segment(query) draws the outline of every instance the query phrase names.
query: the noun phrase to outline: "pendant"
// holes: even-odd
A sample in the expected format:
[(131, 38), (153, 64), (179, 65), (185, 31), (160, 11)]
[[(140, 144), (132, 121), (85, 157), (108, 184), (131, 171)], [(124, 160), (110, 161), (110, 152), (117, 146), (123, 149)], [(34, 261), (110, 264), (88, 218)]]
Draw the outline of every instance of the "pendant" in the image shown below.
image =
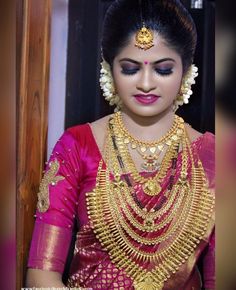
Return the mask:
[(153, 172), (158, 170), (160, 166), (160, 164), (158, 164), (158, 162), (154, 160), (149, 160), (147, 161), (141, 165), (141, 167), (144, 171), (149, 172)]
[(134, 281), (134, 289), (137, 290), (159, 290), (163, 289), (163, 283), (159, 282), (157, 282), (153, 279), (152, 274), (153, 273), (148, 273), (138, 280)]
[(135, 38), (136, 38), (135, 46), (141, 49), (147, 50), (154, 46), (154, 41), (153, 43), (154, 36), (152, 31), (145, 26), (145, 23), (142, 28), (138, 31)]
[(148, 231), (149, 232), (153, 230), (155, 224), (153, 219), (149, 217), (146, 217), (144, 221), (144, 225), (147, 232)]
[(161, 192), (161, 187), (159, 183), (155, 180), (149, 179), (148, 181), (144, 183), (143, 187), (143, 191), (148, 195), (152, 196), (157, 195)]

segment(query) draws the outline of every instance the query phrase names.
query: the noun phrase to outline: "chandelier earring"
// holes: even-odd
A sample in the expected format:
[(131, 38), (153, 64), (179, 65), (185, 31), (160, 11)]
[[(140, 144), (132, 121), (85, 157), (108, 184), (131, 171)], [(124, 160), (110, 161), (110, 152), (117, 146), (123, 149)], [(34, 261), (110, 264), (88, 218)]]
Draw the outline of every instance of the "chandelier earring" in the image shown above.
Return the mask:
[(108, 101), (110, 106), (114, 106), (115, 105), (116, 107), (114, 111), (116, 112), (120, 110), (122, 105), (122, 102), (116, 91), (110, 65), (103, 59), (102, 63), (101, 64), (100, 77), (99, 82), (100, 80), (100, 86), (103, 92), (103, 96), (104, 96), (106, 101)]
[(193, 64), (192, 64), (184, 77), (182, 81), (181, 87), (179, 93), (174, 101), (173, 106), (173, 110), (175, 111), (181, 106), (184, 104), (188, 104), (189, 103), (189, 99), (193, 92), (191, 89), (191, 86), (196, 83), (195, 80), (195, 79), (198, 75), (198, 68)]

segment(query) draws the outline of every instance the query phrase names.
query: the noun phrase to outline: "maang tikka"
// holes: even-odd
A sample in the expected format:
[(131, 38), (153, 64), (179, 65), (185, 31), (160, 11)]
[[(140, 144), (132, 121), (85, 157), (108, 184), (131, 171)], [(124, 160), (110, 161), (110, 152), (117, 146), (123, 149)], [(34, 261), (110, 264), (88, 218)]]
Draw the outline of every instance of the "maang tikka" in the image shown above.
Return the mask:
[(140, 12), (141, 18), (142, 28), (137, 31), (135, 38), (135, 46), (141, 49), (146, 50), (147, 50), (154, 46), (154, 35), (153, 31), (146, 27), (145, 21), (143, 20), (142, 1), (143, 0), (139, 0)]

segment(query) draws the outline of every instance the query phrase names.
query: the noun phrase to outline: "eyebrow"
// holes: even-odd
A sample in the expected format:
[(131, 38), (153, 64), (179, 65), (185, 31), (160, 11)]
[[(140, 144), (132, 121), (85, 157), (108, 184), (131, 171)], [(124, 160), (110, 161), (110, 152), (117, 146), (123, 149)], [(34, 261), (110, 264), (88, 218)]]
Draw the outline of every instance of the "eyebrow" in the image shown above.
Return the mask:
[[(157, 64), (165, 61), (169, 61), (176, 62), (174, 59), (170, 58), (165, 58), (161, 59), (151, 63), (152, 64)], [(119, 61), (119, 62), (126, 61), (136, 64), (140, 64), (139, 65), (143, 63), (141, 62), (139, 62), (135, 60), (128, 58), (124, 58), (120, 60)]]

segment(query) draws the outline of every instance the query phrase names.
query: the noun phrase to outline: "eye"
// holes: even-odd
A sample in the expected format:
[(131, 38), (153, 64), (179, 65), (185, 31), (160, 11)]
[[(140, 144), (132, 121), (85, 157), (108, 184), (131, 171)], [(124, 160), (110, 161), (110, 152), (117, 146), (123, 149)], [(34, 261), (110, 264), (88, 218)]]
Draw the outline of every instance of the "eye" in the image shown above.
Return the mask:
[(165, 69), (155, 68), (155, 72), (160, 75), (165, 76), (172, 74), (173, 72), (172, 68)]
[(126, 68), (122, 68), (121, 73), (127, 75), (133, 75), (138, 72), (139, 69), (137, 68), (131, 68), (133, 69), (129, 68), (130, 69)]

